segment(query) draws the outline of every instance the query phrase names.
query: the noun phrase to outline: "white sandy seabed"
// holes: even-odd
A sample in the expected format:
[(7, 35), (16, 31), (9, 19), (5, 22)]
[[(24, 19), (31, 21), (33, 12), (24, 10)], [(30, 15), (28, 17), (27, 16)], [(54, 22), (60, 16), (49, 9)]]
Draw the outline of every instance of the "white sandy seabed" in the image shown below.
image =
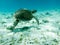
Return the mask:
[(7, 13), (8, 14), (2, 14), (1, 12), (0, 17), (0, 45), (60, 45), (60, 12), (58, 11), (50, 10), (52, 11), (44, 11), (40, 12), (40, 11), (35, 14), (34, 15), (39, 19), (39, 23), (40, 23), (38, 26), (36, 22), (33, 18), (31, 21), (27, 22), (23, 22), (23, 21), (19, 23), (13, 31), (5, 29), (7, 28), (7, 27), (12, 25), (14, 21), (14, 19), (12, 15)]

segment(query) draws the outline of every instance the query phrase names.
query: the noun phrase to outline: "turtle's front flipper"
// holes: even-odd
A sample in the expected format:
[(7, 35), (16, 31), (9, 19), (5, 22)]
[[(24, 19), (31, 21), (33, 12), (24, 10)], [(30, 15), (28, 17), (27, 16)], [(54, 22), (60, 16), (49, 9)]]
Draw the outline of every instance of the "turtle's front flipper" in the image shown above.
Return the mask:
[(13, 24), (13, 26), (7, 27), (7, 29), (12, 30), (15, 28), (19, 21), (20, 20), (15, 20)]
[(37, 22), (38, 26), (39, 25), (39, 21), (34, 15), (33, 17)]
[(15, 20), (13, 24), (14, 27), (16, 27), (16, 26), (19, 22), (19, 20)]

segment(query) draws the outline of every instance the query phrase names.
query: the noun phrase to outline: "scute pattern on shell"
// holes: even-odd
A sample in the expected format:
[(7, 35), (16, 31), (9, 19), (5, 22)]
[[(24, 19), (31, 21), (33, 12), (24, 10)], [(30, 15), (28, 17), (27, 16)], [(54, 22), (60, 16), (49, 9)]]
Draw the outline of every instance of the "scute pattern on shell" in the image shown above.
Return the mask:
[(33, 16), (31, 12), (32, 11), (26, 10), (19, 10), (21, 11), (17, 11), (15, 15), (15, 17), (16, 19), (25, 21), (30, 20), (34, 17)]

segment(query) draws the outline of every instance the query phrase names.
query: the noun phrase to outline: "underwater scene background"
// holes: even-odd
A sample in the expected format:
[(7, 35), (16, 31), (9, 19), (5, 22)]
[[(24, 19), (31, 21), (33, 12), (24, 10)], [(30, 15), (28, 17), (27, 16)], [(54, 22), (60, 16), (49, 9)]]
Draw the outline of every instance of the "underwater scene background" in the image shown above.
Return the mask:
[[(60, 0), (0, 0), (0, 45), (60, 45)], [(33, 17), (30, 21), (22, 21), (18, 23), (18, 25), (14, 28), (16, 29), (11, 30), (6, 27), (8, 27), (12, 26), (12, 25), (15, 20), (14, 16), (16, 11), (19, 9), (21, 9), (22, 8), (27, 8), (29, 10), (37, 10), (37, 12), (32, 15), (34, 16), (38, 19), (39, 23), (39, 25), (37, 25), (36, 21)]]
[(60, 7), (60, 0), (0, 0), (0, 13), (1, 11), (3, 12), (7, 11), (5, 12), (13, 12), (17, 10), (17, 9), (24, 8), (33, 9), (44, 10), (55, 9), (59, 9)]

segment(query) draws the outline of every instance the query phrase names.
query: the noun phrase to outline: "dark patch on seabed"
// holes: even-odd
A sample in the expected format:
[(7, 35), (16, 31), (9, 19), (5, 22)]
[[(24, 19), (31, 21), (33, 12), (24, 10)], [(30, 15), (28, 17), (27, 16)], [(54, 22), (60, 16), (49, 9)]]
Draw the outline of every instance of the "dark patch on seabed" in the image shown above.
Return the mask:
[(26, 26), (21, 28), (16, 28), (13, 30), (11, 31), (16, 33), (17, 32), (22, 32), (30, 30), (32, 28), (37, 28), (38, 30), (41, 29), (35, 26)]
[(26, 31), (32, 27), (26, 27), (28, 26), (20, 28), (15, 28), (15, 29), (11, 31), (13, 32), (21, 32)]

